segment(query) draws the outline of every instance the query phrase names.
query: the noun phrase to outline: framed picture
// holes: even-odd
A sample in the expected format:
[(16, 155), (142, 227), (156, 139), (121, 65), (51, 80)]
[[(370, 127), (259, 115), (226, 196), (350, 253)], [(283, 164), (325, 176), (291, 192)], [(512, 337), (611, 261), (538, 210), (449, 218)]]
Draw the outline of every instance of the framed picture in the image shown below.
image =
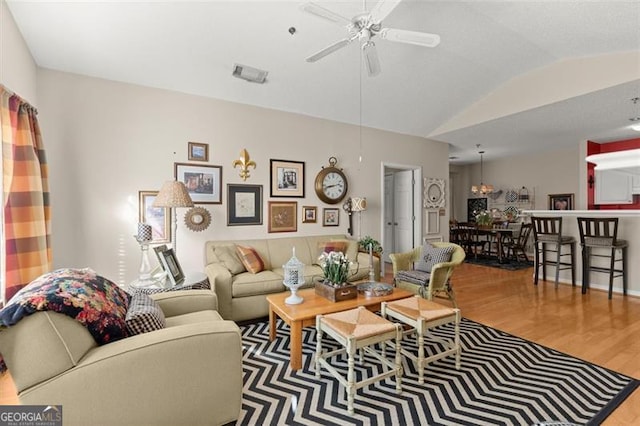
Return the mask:
[(161, 267), (164, 269), (164, 266), (161, 257), (161, 253), (167, 250), (168, 248), (166, 244), (164, 244), (154, 247), (154, 251), (158, 259), (158, 261)]
[(262, 185), (227, 184), (227, 225), (231, 226), (240, 225), (262, 225), (263, 221), (262, 216)]
[(268, 205), (269, 213), (268, 233), (283, 232), (293, 232), (297, 231), (297, 202), (289, 202), (269, 201)]
[(317, 221), (317, 207), (313, 206), (303, 206), (302, 209), (302, 222), (305, 223), (316, 223)]
[(323, 211), (323, 226), (339, 226), (339, 214), (340, 212), (338, 208), (324, 208)]
[(179, 263), (176, 257), (173, 249), (167, 249), (167, 250), (160, 252), (160, 257), (163, 266), (171, 282), (172, 286), (175, 286), (182, 283), (185, 278), (185, 276)]
[(487, 198), (469, 198), (467, 202), (467, 218), (468, 222), (475, 222), (477, 214), (488, 209), (488, 202)]
[(305, 190), (305, 177), (304, 172), (306, 163), (302, 162), (270, 159), (270, 171), (271, 169), (270, 185), (271, 189), (270, 193), (271, 197), (283, 197), (304, 198)]
[(549, 210), (574, 210), (574, 193), (568, 194), (548, 194), (549, 200)]
[(174, 163), (174, 173), (175, 179), (184, 183), (187, 188), (194, 203), (199, 204), (222, 204), (221, 196), (222, 188), (222, 166), (210, 165), (196, 165), (185, 163)]
[(209, 159), (209, 150), (208, 152), (209, 145), (204, 143), (188, 142), (188, 161), (200, 161), (207, 162)]
[(152, 238), (151, 243), (160, 243), (171, 241), (170, 210), (160, 207), (154, 207), (152, 206), (159, 191), (139, 191), (139, 222), (146, 223), (152, 227)]

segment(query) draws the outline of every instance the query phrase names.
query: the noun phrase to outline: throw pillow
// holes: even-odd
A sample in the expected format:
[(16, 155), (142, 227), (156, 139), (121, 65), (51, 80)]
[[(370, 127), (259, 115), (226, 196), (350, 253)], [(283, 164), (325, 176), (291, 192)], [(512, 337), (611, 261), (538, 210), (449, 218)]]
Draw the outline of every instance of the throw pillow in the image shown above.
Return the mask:
[(442, 247), (436, 247), (427, 242), (423, 246), (420, 258), (416, 264), (415, 269), (427, 272), (431, 272), (432, 267), (436, 264), (451, 261), (451, 256), (455, 248), (454, 246)]
[(39, 311), (51, 311), (61, 313), (75, 319), (85, 326), (99, 345), (109, 343), (127, 337), (125, 319), (129, 304), (130, 296), (113, 282), (99, 275), (89, 268), (81, 269), (63, 268), (40, 276), (18, 292), (0, 312), (0, 326), (10, 326), (18, 322), (21, 318)]
[(245, 246), (237, 245), (236, 249), (241, 261), (248, 272), (255, 274), (264, 270), (264, 263), (262, 259), (254, 248)]
[(336, 252), (340, 252), (345, 253), (347, 246), (347, 241), (342, 240), (340, 241), (331, 241), (319, 242), (317, 246), (318, 250), (315, 264), (320, 265), (319, 258), (324, 253), (329, 253), (333, 251)]
[(166, 327), (165, 317), (158, 303), (147, 295), (143, 293), (137, 293), (132, 296), (126, 316), (126, 327), (129, 334), (134, 335), (158, 330)]
[(222, 264), (230, 271), (232, 275), (236, 275), (245, 271), (246, 271), (245, 267), (238, 256), (235, 244), (231, 244), (225, 245), (216, 246), (214, 252), (217, 257)]

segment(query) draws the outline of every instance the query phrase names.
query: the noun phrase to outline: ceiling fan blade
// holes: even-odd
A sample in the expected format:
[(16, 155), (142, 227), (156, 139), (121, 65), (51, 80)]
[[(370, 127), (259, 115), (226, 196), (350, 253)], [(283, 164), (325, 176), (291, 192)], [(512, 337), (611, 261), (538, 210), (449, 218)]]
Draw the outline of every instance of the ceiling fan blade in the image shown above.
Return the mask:
[(384, 28), (378, 34), (384, 39), (395, 42), (399, 42), (417, 45), (427, 47), (436, 47), (440, 42), (440, 35), (434, 34), (404, 30)]
[(303, 11), (313, 15), (327, 20), (337, 24), (341, 26), (347, 26), (351, 25), (351, 20), (336, 13), (323, 7), (311, 2), (305, 4), (301, 7)]
[(401, 0), (380, 0), (375, 6), (370, 13), (373, 22), (376, 24), (380, 23), (383, 20), (394, 10)]
[(315, 62), (324, 57), (344, 47), (350, 43), (355, 38), (345, 38), (333, 44), (306, 58), (306, 62)]
[(376, 48), (375, 43), (371, 41), (368, 41), (363, 44), (362, 49), (365, 62), (367, 68), (368, 74), (371, 77), (377, 76), (381, 72), (381, 68), (379, 59)]

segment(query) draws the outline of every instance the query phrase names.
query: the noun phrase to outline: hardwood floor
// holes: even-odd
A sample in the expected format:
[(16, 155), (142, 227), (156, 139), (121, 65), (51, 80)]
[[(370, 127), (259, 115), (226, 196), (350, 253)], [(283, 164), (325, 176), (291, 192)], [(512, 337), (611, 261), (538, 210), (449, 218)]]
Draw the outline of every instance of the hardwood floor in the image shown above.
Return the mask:
[[(459, 306), (464, 317), (479, 322), (635, 378), (640, 378), (640, 298), (614, 294), (613, 299), (608, 301), (606, 292), (592, 290), (583, 296), (579, 286), (561, 285), (555, 290), (553, 282), (541, 281), (537, 287), (532, 284), (532, 269), (517, 271), (508, 271), (465, 263), (456, 269), (452, 280)], [(608, 417), (604, 424), (608, 426), (640, 424), (640, 390), (636, 390), (621, 406)], [(18, 400), (9, 374), (0, 378), (0, 404), (14, 404)], [(387, 274), (384, 280), (391, 283), (391, 276)]]

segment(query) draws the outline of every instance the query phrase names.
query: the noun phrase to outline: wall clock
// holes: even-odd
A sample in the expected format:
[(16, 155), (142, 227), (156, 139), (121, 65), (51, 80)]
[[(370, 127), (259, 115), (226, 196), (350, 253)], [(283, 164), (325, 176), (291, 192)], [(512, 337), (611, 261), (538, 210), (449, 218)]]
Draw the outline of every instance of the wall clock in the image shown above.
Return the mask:
[(348, 187), (347, 177), (342, 170), (336, 167), (337, 161), (336, 157), (329, 157), (329, 167), (323, 167), (321, 171), (317, 174), (315, 181), (315, 191), (318, 197), (324, 202), (330, 204), (336, 204), (343, 200), (347, 193)]

